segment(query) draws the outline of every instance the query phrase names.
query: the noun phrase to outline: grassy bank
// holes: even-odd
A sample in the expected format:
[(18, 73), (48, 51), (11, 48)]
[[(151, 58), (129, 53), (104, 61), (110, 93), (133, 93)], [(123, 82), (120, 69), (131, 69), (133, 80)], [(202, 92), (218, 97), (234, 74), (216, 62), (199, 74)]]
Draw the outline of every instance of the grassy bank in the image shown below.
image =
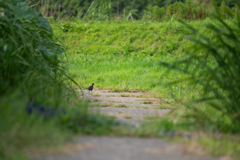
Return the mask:
[[(131, 90), (148, 91), (154, 93), (159, 96), (171, 99), (177, 99), (175, 106), (182, 106), (175, 113), (167, 117), (167, 120), (160, 119), (159, 122), (154, 122), (145, 129), (149, 131), (139, 132), (143, 135), (155, 136), (156, 128), (160, 130), (169, 127), (168, 130), (174, 129), (174, 130), (218, 132), (230, 133), (236, 129), (236, 125), (233, 125), (229, 116), (223, 112), (202, 101), (198, 103), (190, 103), (201, 98), (204, 87), (193, 82), (184, 80), (180, 83), (176, 82), (166, 88), (164, 84), (188, 78), (188, 76), (183, 72), (167, 68), (159, 63), (164, 62), (170, 63), (180, 61), (191, 53), (197, 53), (197, 55), (204, 55), (205, 51), (200, 47), (182, 35), (189, 36), (194, 35), (194, 31), (188, 28), (179, 22), (173, 21), (158, 23), (154, 23), (139, 21), (134, 23), (117, 21), (113, 22), (81, 21), (74, 22), (64, 22), (52, 23), (55, 32), (67, 46), (68, 56), (66, 59), (69, 64), (69, 72), (73, 74), (76, 81), (85, 88), (94, 82), (96, 88), (100, 89), (107, 88), (113, 91), (127, 91)], [(207, 138), (199, 138), (197, 142), (207, 146), (209, 151), (216, 155), (226, 154), (238, 156), (238, 140), (233, 144), (227, 152), (216, 152), (216, 146), (226, 145), (232, 138), (227, 138), (223, 140), (216, 139), (212, 136), (207, 136)], [(202, 34), (215, 41), (217, 39), (214, 31), (206, 27), (206, 23), (213, 22), (216, 27), (219, 23), (210, 19), (206, 20), (187, 22)], [(201, 76), (201, 69), (193, 65), (189, 65), (187, 69), (197, 75)], [(216, 65), (215, 59), (210, 59), (208, 63), (211, 67)], [(205, 143), (209, 137), (211, 137), (211, 142)], [(131, 133), (123, 132), (127, 135), (131, 135)], [(184, 67), (184, 64), (179, 64), (180, 67)], [(230, 20), (225, 23), (231, 24)], [(221, 91), (218, 93), (225, 93)]]
[[(143, 90), (148, 91), (156, 89), (159, 85), (159, 79), (164, 78), (166, 82), (175, 78), (176, 72), (165, 74), (166, 68), (160, 66), (158, 61), (170, 61), (185, 54), (185, 50), (190, 50), (191, 42), (185, 39), (183, 39), (182, 34), (191, 34), (191, 32), (178, 22), (155, 23), (141, 22), (132, 23), (120, 22), (111, 23), (105, 22), (82, 22), (80, 21), (75, 23), (71, 22), (63, 22), (59, 24), (53, 24), (56, 34), (61, 37), (66, 44), (69, 52), (68, 62), (74, 67), (69, 70), (75, 77), (76, 81), (80, 84), (87, 86), (89, 83), (96, 82), (96, 88), (109, 88), (113, 90)], [(203, 25), (201, 20), (197, 22), (192, 22), (194, 25), (199, 26)]]

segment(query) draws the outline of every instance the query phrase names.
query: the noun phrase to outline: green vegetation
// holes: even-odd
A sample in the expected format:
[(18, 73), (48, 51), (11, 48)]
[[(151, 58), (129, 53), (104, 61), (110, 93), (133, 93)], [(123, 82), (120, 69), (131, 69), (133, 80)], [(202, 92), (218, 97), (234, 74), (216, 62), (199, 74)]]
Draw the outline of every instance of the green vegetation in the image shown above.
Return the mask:
[(153, 95), (148, 94), (150, 95), (144, 94), (137, 95), (131, 94), (121, 94), (119, 95), (106, 95), (106, 97), (131, 97), (144, 98), (148, 98), (157, 97), (157, 95), (151, 94)]
[[(172, 55), (180, 56), (184, 50), (182, 49), (190, 47), (192, 43), (187, 40), (181, 38), (182, 33), (191, 34), (188, 29), (184, 28), (179, 22), (153, 23), (137, 22), (133, 24), (131, 23), (121, 23), (117, 25), (114, 23), (102, 22), (88, 23), (80, 21), (75, 23), (71, 22), (63, 22), (59, 24), (64, 33), (57, 26), (55, 32), (59, 37), (65, 37), (65, 42), (70, 53), (67, 61), (74, 66), (69, 72), (74, 75), (74, 79), (80, 84), (86, 84), (84, 77), (87, 77), (87, 82), (96, 82), (98, 88), (113, 88), (117, 90), (138, 90), (147, 91), (159, 86), (159, 80), (166, 69), (163, 67), (159, 67), (159, 60), (174, 58)], [(202, 26), (202, 22), (191, 22), (197, 26)], [(174, 77), (172, 73), (169, 77)]]
[(125, 115), (125, 118), (128, 119), (132, 119), (132, 116), (130, 115)]
[[(185, 82), (193, 84), (194, 88), (199, 88), (199, 94), (195, 94), (191, 101), (186, 104), (187, 108), (191, 108), (191, 112), (185, 114), (190, 119), (194, 117), (198, 124), (203, 123), (202, 125), (213, 123), (214, 130), (219, 130), (223, 132), (239, 133), (240, 120), (239, 95), (240, 91), (238, 78), (239, 79), (238, 71), (240, 59), (240, 52), (239, 48), (240, 40), (238, 34), (240, 31), (240, 16), (239, 12), (237, 20), (231, 22), (227, 22), (222, 19), (218, 7), (215, 6), (218, 14), (212, 14), (215, 20), (215, 24), (211, 23), (207, 23), (206, 29), (207, 27), (212, 33), (210, 37), (198, 32), (198, 30), (184, 23), (186, 27), (193, 31), (194, 35), (188, 38), (195, 42), (196, 46), (194, 52), (188, 53), (188, 55), (179, 60), (169, 63), (162, 62), (162, 64), (167, 66), (170, 69), (174, 69), (188, 76), (188, 78), (180, 79), (172, 83), (178, 83)], [(213, 118), (211, 110), (215, 113)]]
[(110, 101), (108, 102), (115, 103), (121, 103), (121, 101)]
[[(148, 19), (155, 20), (159, 20), (165, 17), (175, 17), (182, 16), (186, 19), (200, 19), (206, 15), (208, 11), (212, 9), (211, 0), (153, 0), (155, 1), (147, 0), (143, 0), (139, 1), (135, 0), (94, 0), (96, 1), (88, 0), (68, 0), (70, 1), (62, 0), (41, 0), (40, 2), (37, 0), (25, 0), (30, 6), (34, 6), (35, 10), (39, 11), (43, 15), (46, 17), (52, 17), (58, 19), (72, 20), (75, 18), (79, 18), (85, 20), (112, 20), (116, 19), (127, 20), (132, 18), (134, 19), (141, 19), (144, 17)], [(220, 6), (223, 1), (226, 5), (224, 6), (230, 7), (234, 7), (234, 0), (216, 0), (216, 3)]]
[(120, 94), (120, 97), (130, 97), (132, 95), (128, 94)]
[(102, 96), (99, 94), (92, 94), (92, 96)]
[(143, 104), (153, 104), (153, 102), (149, 101), (144, 101)]
[(90, 104), (91, 107), (112, 107), (125, 108), (133, 108), (133, 107), (122, 104), (115, 105), (110, 103), (111, 104), (105, 104), (93, 103), (95, 104)]
[[(185, 4), (180, 1), (176, 1), (175, 3), (171, 4), (164, 8), (165, 7), (159, 7), (161, 3), (159, 5), (153, 6), (149, 6), (145, 11), (142, 19), (144, 20), (159, 21), (167, 21), (171, 20), (171, 21), (176, 19), (178, 20), (182, 19), (187, 20), (194, 20), (201, 19), (212, 18), (209, 16), (213, 10), (211, 5), (206, 5), (206, 2), (198, 1), (187, 0)], [(221, 5), (219, 2), (220, 16), (223, 18), (233, 18), (237, 16), (236, 12), (237, 14), (238, 7), (231, 8), (227, 5), (225, 1), (221, 1)], [(230, 2), (227, 4), (231, 4)]]
[(113, 107), (115, 105), (111, 104), (105, 104), (95, 103), (93, 104), (94, 103), (90, 104), (90, 107)]
[(129, 107), (124, 104), (118, 104), (120, 105), (115, 105), (115, 107), (122, 108), (127, 108)]
[[(59, 14), (57, 9), (59, 5), (52, 1), (48, 5), (45, 0), (40, 5), (32, 6), (38, 9), (46, 16), (54, 16), (60, 20), (48, 19), (52, 22), (51, 26), (41, 14), (30, 9), (26, 3), (16, 0), (13, 4), (12, 0), (0, 1), (0, 123), (0, 159), (26, 159), (25, 154), (50, 145), (64, 143), (67, 138), (76, 133), (99, 135), (103, 134), (114, 135), (145, 136), (163, 136), (161, 130), (172, 131), (203, 131), (213, 133), (221, 132), (224, 138), (216, 139), (210, 136), (198, 138), (198, 142), (206, 146), (214, 155), (227, 154), (239, 157), (240, 112), (239, 105), (239, 76), (240, 52), (239, 48), (240, 18), (239, 8), (219, 1), (215, 14), (210, 14), (209, 10), (203, 10), (202, 6), (188, 1), (184, 3), (172, 1), (156, 1), (157, 6), (144, 8), (137, 13), (133, 7), (126, 8), (126, 14), (132, 15), (134, 19), (142, 19), (133, 23), (121, 20), (121, 16), (125, 7), (121, 6), (121, 14), (115, 11), (113, 16), (108, 2), (96, 3), (90, 8), (91, 3), (86, 1), (87, 5), (78, 12), (75, 7), (73, 14), (59, 6)], [(88, 102), (81, 99), (75, 92), (75, 88), (86, 88), (90, 83), (96, 83), (96, 88), (119, 92), (135, 90), (152, 92), (153, 96), (172, 105), (155, 108), (172, 108), (172, 112), (163, 118), (145, 117), (152, 121), (135, 130), (126, 130), (126, 126), (122, 126), (113, 128), (115, 116), (109, 117), (88, 113)], [(26, 107), (31, 102), (38, 106), (42, 106), (44, 111), (27, 114)], [(55, 111), (63, 109), (63, 113), (52, 116), (47, 116), (45, 111), (51, 110)], [(93, 106), (108, 107), (131, 107), (125, 105), (99, 104)], [(235, 141), (230, 144), (232, 134), (236, 134)], [(148, 98), (148, 95), (137, 95), (136, 97)], [(65, 17), (74, 21), (60, 21)], [(66, 1), (61, 1), (63, 7), (67, 6)], [(72, 1), (68, 5), (73, 5), (77, 1)], [(139, 7), (150, 3), (143, 2)], [(216, 150), (220, 145), (223, 151)], [(133, 118), (127, 114), (124, 118)], [(123, 94), (123, 98), (131, 95)], [(92, 96), (101, 96), (99, 93)], [(144, 103), (150, 104), (150, 100)], [(226, 145), (230, 149), (224, 149)], [(176, 21), (181, 18), (182, 22)], [(137, 4), (134, 0), (132, 4)], [(189, 17), (184, 13), (189, 13)]]
[(61, 100), (60, 97), (74, 96), (71, 87), (64, 83), (69, 81), (69, 75), (66, 71), (64, 62), (62, 60), (62, 55), (65, 54), (62, 47), (54, 36), (51, 28), (46, 19), (42, 17), (39, 13), (33, 11), (24, 3), (19, 2), (13, 3), (0, 1), (0, 19), (1, 23), (0, 28), (0, 75), (0, 119), (1, 123), (0, 128), (0, 146), (1, 150), (0, 155), (0, 159), (16, 159), (20, 157), (24, 159), (23, 152), (49, 144), (49, 138), (53, 139), (51, 144), (62, 143), (65, 138), (67, 121), (63, 122), (57, 117), (52, 119), (41, 115), (28, 115), (25, 108), (31, 99), (39, 104), (57, 109), (61, 104), (64, 108), (67, 102), (66, 98)]
[(125, 112), (122, 111), (118, 111), (119, 114), (123, 114)]
[(92, 102), (99, 102), (101, 100), (97, 99), (93, 99), (93, 100), (90, 101)]
[(6, 1), (0, 1), (0, 123), (0, 159), (4, 160), (27, 159), (26, 153), (30, 153), (42, 148), (47, 148), (52, 145), (58, 145), (64, 143), (73, 133), (96, 134), (111, 132), (111, 127), (114, 123), (112, 119), (105, 117), (101, 117), (98, 115), (92, 115), (87, 112), (87, 103), (79, 98), (71, 84), (72, 83), (79, 87), (72, 77), (67, 68), (65, 48), (62, 44), (59, 38), (54, 35), (51, 27), (48, 22), (41, 14), (30, 9), (26, 3), (16, 0), (8, 0)]
[[(234, 104), (238, 103), (237, 77), (238, 41), (239, 26), (238, 9), (234, 13), (234, 17), (223, 16), (224, 6), (222, 2), (222, 6), (215, 12), (220, 14), (202, 20), (186, 22), (187, 21), (179, 22), (174, 20), (157, 23), (144, 20), (135, 22), (113, 21), (86, 21), (76, 20), (76, 22), (67, 22), (53, 23), (54, 31), (58, 36), (63, 37), (69, 53), (68, 62), (75, 66), (70, 68), (69, 72), (76, 77), (76, 81), (80, 84), (87, 85), (85, 81), (98, 83), (98, 88), (103, 89), (107, 88), (113, 91), (127, 91), (132, 90), (149, 91), (161, 97), (165, 97), (163, 102), (174, 103), (173, 107), (175, 111), (170, 113), (166, 119), (160, 119), (152, 124), (152, 128), (171, 130), (185, 130), (190, 131), (201, 130), (213, 132), (232, 133), (239, 133), (238, 107)], [(227, 67), (233, 63), (233, 68)], [(231, 73), (232, 76), (222, 76)], [(73, 69), (77, 67), (80, 71)], [(214, 145), (214, 142), (208, 145)]]
[(155, 109), (169, 109), (173, 110), (181, 108), (181, 106), (168, 106), (160, 105), (162, 106), (154, 107), (152, 108)]

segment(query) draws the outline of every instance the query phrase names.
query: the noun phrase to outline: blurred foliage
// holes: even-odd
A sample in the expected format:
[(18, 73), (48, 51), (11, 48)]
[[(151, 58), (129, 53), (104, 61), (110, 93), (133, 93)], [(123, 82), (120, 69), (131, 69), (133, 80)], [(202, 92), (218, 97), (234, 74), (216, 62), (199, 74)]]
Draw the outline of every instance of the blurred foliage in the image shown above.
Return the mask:
[[(209, 126), (209, 124), (213, 124), (212, 129), (221, 131), (222, 132), (240, 133), (240, 109), (239, 104), (240, 90), (240, 76), (239, 74), (240, 54), (239, 46), (240, 42), (239, 36), (240, 30), (240, 12), (238, 11), (235, 19), (229, 22), (228, 22), (223, 19), (226, 14), (222, 14), (221, 9), (224, 10), (225, 5), (222, 2), (222, 8), (219, 9), (215, 3), (216, 13), (211, 15), (215, 22), (210, 22), (206, 24), (206, 28), (212, 33), (207, 35), (201, 33), (194, 27), (184, 22), (181, 22), (192, 31), (193, 35), (187, 38), (196, 43), (196, 45), (192, 47), (195, 48), (193, 52), (189, 52), (186, 56), (171, 63), (162, 62), (162, 65), (166, 66), (170, 69), (174, 69), (189, 76), (188, 78), (180, 79), (172, 83), (188, 82), (194, 86), (198, 87), (201, 86), (202, 88), (199, 92), (199, 94), (192, 98), (190, 102), (186, 103), (179, 99), (183, 103), (187, 106), (188, 112), (184, 115), (189, 118), (189, 122), (193, 121), (198, 124), (204, 126)], [(208, 113), (210, 110), (215, 111), (215, 117)]]
[[(25, 2), (17, 1), (13, 1), (15, 3), (1, 2), (2, 13), (0, 17), (1, 24), (0, 41), (0, 52), (1, 50), (0, 67), (1, 72), (0, 81), (0, 93), (1, 95), (10, 93), (21, 86), (25, 94), (29, 94), (33, 97), (37, 94), (39, 89), (43, 90), (47, 89), (48, 84), (54, 84), (58, 86), (56, 90), (60, 89), (63, 84), (64, 79), (61, 75), (67, 75), (67, 73), (64, 69), (64, 64), (61, 58), (65, 53), (61, 45), (54, 36), (51, 27), (45, 18), (43, 18), (41, 14), (30, 9)], [(27, 93), (29, 91), (32, 93)]]
[(19, 159), (26, 159), (25, 154), (35, 150), (36, 149), (50, 145), (63, 143), (67, 136), (77, 132), (102, 134), (111, 130), (111, 125), (105, 124), (114, 124), (112, 120), (103, 118), (95, 115), (91, 115), (87, 113), (87, 106), (88, 102), (83, 101), (73, 88), (72, 83), (79, 87), (79, 86), (73, 79), (67, 68), (65, 48), (59, 38), (53, 34), (52, 28), (42, 14), (31, 9), (28, 4), (19, 0), (0, 0), (0, 123), (0, 160)]
[[(52, 16), (56, 18), (61, 18), (70, 19), (76, 17), (84, 18), (91, 10), (91, 17), (97, 18), (98, 17), (102, 17), (98, 20), (102, 19), (103, 12), (107, 19), (111, 19), (115, 18), (120, 19), (125, 19), (129, 16), (130, 12), (135, 19), (141, 19), (143, 15), (145, 10), (150, 6), (155, 6), (167, 8), (175, 3), (198, 3), (205, 6), (204, 8), (211, 8), (211, 0), (154, 0), (156, 1), (144, 0), (140, 1), (134, 0), (98, 0), (94, 1), (90, 0), (45, 0), (40, 1), (38, 0), (24, 0), (27, 2), (46, 17), (48, 16)], [(233, 0), (224, 0), (228, 7), (234, 7)], [(219, 7), (223, 0), (217, 0), (217, 5), (218, 3)], [(185, 12), (184, 14), (189, 14)]]
[[(97, 7), (97, 10), (101, 8), (103, 4), (107, 4), (110, 9), (110, 17), (125, 17), (131, 12), (136, 9), (136, 18), (140, 18), (143, 13), (143, 10), (149, 5), (153, 5), (154, 3), (153, 1), (149, 0), (138, 1), (136, 0), (95, 0), (97, 1), (89, 0), (52, 0), (46, 1), (48, 0), (43, 0), (42, 2), (38, 3), (40, 1), (36, 0), (25, 0), (26, 2), (30, 2), (30, 5), (38, 4), (39, 5), (35, 6), (37, 10), (41, 12), (43, 15), (50, 16), (54, 16), (58, 17), (59, 16), (64, 17), (69, 16), (69, 17), (82, 15), (83, 18), (85, 14), (86, 14), (92, 3)], [(61, 13), (61, 15), (59, 15), (59, 9)]]
[[(194, 1), (188, 0), (184, 3), (183, 3), (179, 1), (174, 2), (173, 4), (169, 4), (167, 8), (157, 6), (151, 7), (153, 6), (148, 7), (144, 12), (144, 14), (142, 18), (144, 20), (157, 21), (172, 20), (176, 19), (177, 20), (191, 20), (204, 19), (208, 16), (210, 19), (209, 13), (211, 13), (212, 9), (211, 5), (206, 6), (205, 3), (201, 3), (197, 1)], [(219, 3), (219, 7), (221, 15), (221, 18), (227, 19), (228, 18), (233, 18), (237, 16), (236, 13), (239, 8), (234, 6), (234, 4), (231, 9), (224, 0), (222, 3)]]

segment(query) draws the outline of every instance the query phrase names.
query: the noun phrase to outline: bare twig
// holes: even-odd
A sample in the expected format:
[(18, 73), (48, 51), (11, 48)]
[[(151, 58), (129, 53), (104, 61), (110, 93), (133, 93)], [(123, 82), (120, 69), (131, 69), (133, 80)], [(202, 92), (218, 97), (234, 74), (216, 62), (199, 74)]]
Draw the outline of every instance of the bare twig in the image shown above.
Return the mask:
[(128, 20), (130, 16), (132, 20), (132, 22), (134, 22), (131, 12), (130, 12), (127, 19)]
[(93, 1), (87, 11), (85, 15), (84, 16), (83, 20), (86, 18), (87, 14), (92, 6), (94, 2), (95, 1)]
[(60, 9), (61, 5), (59, 3), (59, 15), (58, 16), (60, 20)]

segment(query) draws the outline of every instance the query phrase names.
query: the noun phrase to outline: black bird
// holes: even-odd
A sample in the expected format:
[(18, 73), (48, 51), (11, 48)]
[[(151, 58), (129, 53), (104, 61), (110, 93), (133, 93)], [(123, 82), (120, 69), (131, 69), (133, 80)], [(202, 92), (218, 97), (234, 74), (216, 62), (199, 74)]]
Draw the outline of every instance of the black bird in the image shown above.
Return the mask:
[(92, 85), (88, 87), (89, 93), (90, 95), (90, 91), (94, 90), (93, 89), (94, 82), (93, 84), (92, 82)]

